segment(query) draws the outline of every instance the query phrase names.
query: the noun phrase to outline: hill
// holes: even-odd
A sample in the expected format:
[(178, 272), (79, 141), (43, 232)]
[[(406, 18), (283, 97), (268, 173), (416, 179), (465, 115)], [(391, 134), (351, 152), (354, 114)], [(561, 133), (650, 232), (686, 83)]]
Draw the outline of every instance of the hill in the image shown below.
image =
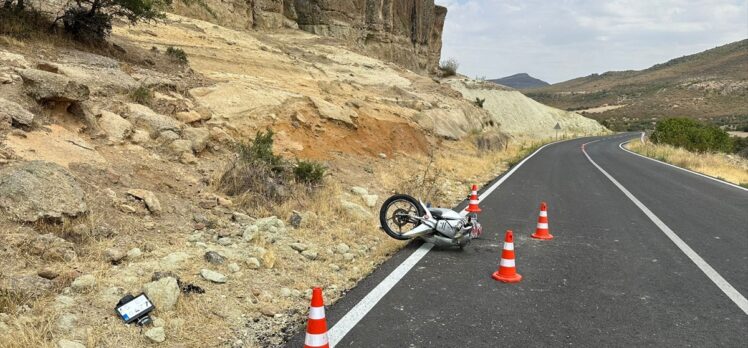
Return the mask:
[(699, 53), (682, 57), (639, 71), (622, 71), (594, 74), (560, 83), (527, 91), (526, 95), (542, 103), (567, 110), (572, 110), (601, 121), (616, 129), (639, 129), (662, 117), (689, 117), (704, 120), (731, 128), (748, 124), (748, 40), (742, 40)]
[(488, 81), (498, 84), (517, 89), (540, 88), (540, 87), (549, 86), (550, 84), (542, 80), (533, 77), (526, 73), (520, 73), (515, 75), (507, 76), (502, 78), (489, 80)]

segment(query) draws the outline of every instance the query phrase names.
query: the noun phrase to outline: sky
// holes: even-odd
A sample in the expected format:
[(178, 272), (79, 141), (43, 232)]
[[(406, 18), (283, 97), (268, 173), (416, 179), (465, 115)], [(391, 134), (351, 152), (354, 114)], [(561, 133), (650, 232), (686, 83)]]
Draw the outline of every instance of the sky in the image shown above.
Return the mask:
[(551, 83), (561, 82), (574, 78), (607, 71), (638, 70), (682, 56), (699, 52), (728, 43), (748, 38), (748, 0), (471, 0), (435, 0), (436, 4), (448, 7), (443, 37), (442, 59), (455, 58), (459, 63), (459, 73), (472, 77), (498, 78), (523, 72)]

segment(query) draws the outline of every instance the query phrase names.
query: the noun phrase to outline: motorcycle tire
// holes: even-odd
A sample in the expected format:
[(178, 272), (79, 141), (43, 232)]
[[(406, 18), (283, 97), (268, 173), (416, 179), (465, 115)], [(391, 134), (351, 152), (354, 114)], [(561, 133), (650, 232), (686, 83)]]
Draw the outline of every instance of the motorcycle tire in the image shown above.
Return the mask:
[[(402, 236), (402, 234), (397, 231), (392, 230), (387, 222), (388, 218), (387, 213), (389, 207), (393, 202), (400, 201), (405, 201), (413, 205), (416, 209), (418, 216), (423, 216), (427, 214), (419, 201), (411, 196), (403, 194), (398, 194), (390, 197), (383, 203), (380, 209), (380, 227), (391, 237), (398, 240), (407, 240), (412, 238)], [(413, 228), (417, 227), (420, 223), (413, 225)]]

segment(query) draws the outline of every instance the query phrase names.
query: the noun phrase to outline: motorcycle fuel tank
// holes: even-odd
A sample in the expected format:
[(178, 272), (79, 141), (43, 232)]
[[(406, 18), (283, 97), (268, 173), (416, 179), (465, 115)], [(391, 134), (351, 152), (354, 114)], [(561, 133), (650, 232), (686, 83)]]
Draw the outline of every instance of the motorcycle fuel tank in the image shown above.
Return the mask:
[(459, 220), (463, 218), (460, 214), (450, 209), (442, 208), (430, 208), (429, 210), (433, 216), (437, 219), (450, 220)]

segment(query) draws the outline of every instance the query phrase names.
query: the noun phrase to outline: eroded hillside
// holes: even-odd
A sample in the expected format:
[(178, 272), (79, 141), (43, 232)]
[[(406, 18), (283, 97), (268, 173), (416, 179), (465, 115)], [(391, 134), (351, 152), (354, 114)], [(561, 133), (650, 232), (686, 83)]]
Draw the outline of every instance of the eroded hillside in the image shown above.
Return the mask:
[[(386, 238), (376, 227), (377, 204), (392, 192), (410, 192), (447, 207), (463, 199), (468, 185), (484, 182), (505, 170), (510, 162), (548, 134), (546, 124), (559, 122), (571, 132), (590, 133), (602, 130), (598, 124), (581, 122), (578, 115), (538, 105), (515, 92), (475, 90), (470, 81), (439, 81), (341, 47), (340, 41), (291, 29), (248, 32), (171, 14), (159, 25), (116, 26), (109, 49), (88, 49), (64, 42), (23, 40), (0, 35), (0, 232), (0, 346), (138, 347), (160, 341), (165, 346), (276, 347), (303, 324), (311, 286), (324, 286), (327, 303), (332, 303), (403, 244)], [(297, 160), (318, 160), (329, 169), (321, 186), (271, 180), (259, 184), (273, 196), (247, 205), (245, 196), (228, 194), (221, 180), (226, 170), (242, 158), (236, 144), (249, 142), (267, 128), (275, 131), (274, 153), (284, 156), (291, 165)], [(127, 293), (137, 294), (144, 290), (157, 306), (154, 327), (142, 330), (124, 325), (113, 313), (114, 304)], [(474, 96), (488, 99), (483, 109), (475, 105)], [(526, 128), (517, 115), (533, 116)], [(186, 61), (174, 54), (176, 48), (186, 51)]]

